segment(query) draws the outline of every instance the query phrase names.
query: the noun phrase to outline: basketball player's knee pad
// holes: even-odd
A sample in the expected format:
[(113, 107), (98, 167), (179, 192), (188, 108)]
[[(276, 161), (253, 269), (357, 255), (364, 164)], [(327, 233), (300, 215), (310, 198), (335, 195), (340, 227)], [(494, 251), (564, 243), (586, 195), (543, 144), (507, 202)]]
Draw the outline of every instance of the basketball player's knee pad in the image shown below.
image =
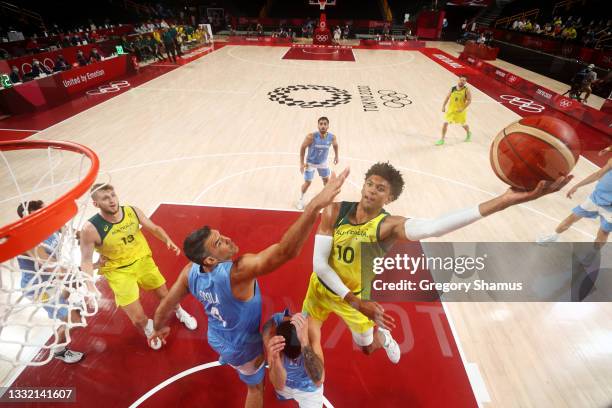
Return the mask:
[(361, 347), (365, 347), (370, 345), (372, 344), (374, 339), (373, 336), (373, 328), (369, 328), (366, 332), (360, 333), (351, 332), (353, 340), (357, 345)]
[(265, 372), (265, 361), (264, 361), (257, 367), (251, 362), (250, 362), (238, 367), (235, 367), (239, 374), (239, 377), (241, 381), (248, 385), (255, 385), (259, 384), (264, 380)]

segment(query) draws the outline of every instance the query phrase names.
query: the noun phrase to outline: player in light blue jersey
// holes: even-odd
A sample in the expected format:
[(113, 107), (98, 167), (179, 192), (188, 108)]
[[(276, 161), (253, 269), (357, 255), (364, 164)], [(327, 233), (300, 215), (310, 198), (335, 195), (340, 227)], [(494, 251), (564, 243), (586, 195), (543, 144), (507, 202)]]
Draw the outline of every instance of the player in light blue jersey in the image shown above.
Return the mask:
[[(318, 132), (309, 133), (304, 140), (300, 149), (300, 171), (304, 176), (304, 183), (301, 187), (301, 195), (296, 206), (299, 210), (304, 210), (304, 198), (305, 194), (312, 182), (316, 169), (324, 184), (327, 183), (330, 173), (328, 162), (329, 147), (333, 146), (335, 156), (334, 159), (334, 164), (338, 164), (339, 160), (337, 139), (336, 136), (328, 132), (329, 120), (326, 116), (318, 119)], [(306, 150), (308, 151), (305, 159)]]
[(300, 313), (291, 316), (288, 309), (283, 312), (274, 314), (270, 320), (263, 327), (263, 339), (266, 349), (267, 359), (269, 366), (269, 377), (279, 400), (293, 399), (298, 402), (299, 408), (321, 408), (323, 404), (323, 383), (324, 377), (323, 354), (319, 342), (309, 340), (308, 319)]
[[(609, 234), (612, 230), (612, 158), (610, 158), (605, 165), (599, 170), (593, 173), (572, 187), (567, 193), (567, 197), (571, 198), (578, 188), (584, 186), (593, 182), (598, 181), (593, 191), (583, 203), (573, 209), (571, 214), (558, 225), (553, 234), (539, 238), (536, 242), (541, 243), (555, 242), (559, 239), (559, 235), (571, 227), (574, 223), (583, 218), (600, 218), (600, 226), (595, 241), (595, 248), (599, 249), (606, 244)], [(612, 149), (612, 145), (599, 153), (601, 154), (609, 154)]]
[(168, 295), (162, 301), (156, 311), (154, 325), (155, 331), (151, 339), (161, 339), (164, 343), (170, 329), (165, 325), (171, 313), (182, 298), (191, 293), (202, 303), (208, 318), (207, 342), (220, 356), (220, 361), (230, 365), (238, 371), (240, 379), (247, 385), (246, 407), (263, 407), (264, 352), (259, 327), (261, 320), (261, 293), (256, 277), (272, 272), (299, 254), (317, 219), (319, 212), (333, 201), (349, 173), (347, 168), (340, 175), (331, 174), (329, 181), (321, 192), (317, 194), (283, 236), (279, 242), (255, 254), (238, 255), (239, 248), (230, 238), (222, 235), (219, 231), (206, 226), (195, 231), (186, 238), (183, 247), (185, 255), (193, 262), (183, 269)]

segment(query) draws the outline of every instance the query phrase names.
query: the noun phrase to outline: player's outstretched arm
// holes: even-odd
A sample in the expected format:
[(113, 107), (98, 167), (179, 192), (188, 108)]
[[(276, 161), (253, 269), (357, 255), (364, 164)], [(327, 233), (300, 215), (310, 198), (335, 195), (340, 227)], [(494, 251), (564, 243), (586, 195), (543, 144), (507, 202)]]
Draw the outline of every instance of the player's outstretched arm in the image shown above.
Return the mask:
[(149, 231), (158, 239), (166, 245), (168, 249), (172, 250), (176, 255), (180, 255), (180, 250), (178, 246), (173, 242), (164, 229), (151, 221), (140, 209), (136, 207), (132, 207), (136, 213), (142, 226)]
[(587, 185), (600, 179), (609, 171), (612, 169), (612, 159), (609, 159), (606, 165), (601, 168), (597, 171), (593, 173), (573, 186), (566, 194), (568, 198), (571, 198), (574, 193), (581, 187)]
[(171, 288), (167, 296), (162, 299), (155, 312), (154, 317), (154, 327), (155, 331), (151, 337), (151, 339), (158, 338), (165, 344), (165, 339), (168, 335), (171, 329), (166, 325), (171, 315), (176, 309), (182, 299), (189, 293), (188, 275), (192, 264), (190, 263), (184, 267), (176, 281)]
[(512, 206), (535, 200), (543, 196), (561, 190), (574, 176), (559, 177), (555, 182), (541, 181), (533, 191), (519, 191), (511, 188), (501, 195), (491, 200), (482, 203), (477, 206), (456, 211), (450, 213), (434, 219), (408, 219), (396, 216), (389, 217), (381, 227), (381, 239), (406, 240), (415, 241), (431, 237), (439, 237), (473, 223), (484, 217), (488, 216)]
[(236, 285), (245, 284), (249, 287), (252, 280), (259, 276), (272, 272), (286, 262), (299, 254), (317, 219), (319, 212), (333, 201), (339, 192), (349, 173), (349, 169), (347, 168), (338, 175), (332, 174), (327, 184), (311, 201), (297, 220), (290, 227), (278, 243), (271, 246), (256, 254), (247, 254), (241, 257), (231, 275), (233, 289)]

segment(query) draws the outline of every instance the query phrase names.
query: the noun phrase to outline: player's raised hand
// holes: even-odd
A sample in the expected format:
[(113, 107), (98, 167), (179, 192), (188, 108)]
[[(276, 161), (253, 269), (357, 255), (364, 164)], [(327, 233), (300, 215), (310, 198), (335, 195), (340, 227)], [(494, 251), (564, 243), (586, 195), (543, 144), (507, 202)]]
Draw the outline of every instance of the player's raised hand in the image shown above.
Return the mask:
[(280, 359), (280, 351), (284, 350), (285, 345), (285, 341), (284, 337), (280, 336), (273, 336), (268, 342), (266, 346), (266, 350), (267, 354), (269, 360), (273, 360)]
[(314, 197), (312, 201), (318, 208), (323, 208), (332, 203), (335, 197), (340, 193), (342, 185), (347, 178), (350, 172), (350, 168), (346, 167), (341, 173), (337, 175), (333, 171), (327, 183), (320, 193)]
[(297, 313), (291, 317), (291, 324), (296, 328), (296, 332), (299, 340), (302, 347), (309, 345), (308, 328), (308, 323), (306, 318), (300, 313)]
[(536, 187), (536, 188), (530, 191), (522, 191), (511, 188), (506, 191), (502, 196), (510, 206), (534, 200), (551, 193), (559, 191), (573, 179), (572, 175), (568, 176), (562, 176), (553, 182), (549, 181), (540, 181)]
[(374, 321), (377, 325), (383, 328), (390, 330), (395, 328), (396, 326), (394, 318), (385, 312), (383, 307), (379, 303), (372, 301), (365, 301), (361, 300), (359, 304), (358, 310), (370, 319)]

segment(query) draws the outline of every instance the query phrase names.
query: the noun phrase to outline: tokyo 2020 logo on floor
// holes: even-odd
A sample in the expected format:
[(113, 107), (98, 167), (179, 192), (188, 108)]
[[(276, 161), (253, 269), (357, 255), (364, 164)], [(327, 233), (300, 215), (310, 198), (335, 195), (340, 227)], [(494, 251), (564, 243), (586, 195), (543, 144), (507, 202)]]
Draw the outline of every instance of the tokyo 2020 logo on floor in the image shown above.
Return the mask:
[[(352, 97), (349, 91), (330, 86), (316, 85), (292, 85), (284, 87), (279, 87), (268, 93), (268, 97), (271, 101), (275, 101), (286, 106), (294, 106), (307, 109), (310, 108), (329, 108), (349, 103)], [(322, 91), (328, 94), (329, 98), (322, 100), (306, 100), (296, 99), (302, 91)]]

